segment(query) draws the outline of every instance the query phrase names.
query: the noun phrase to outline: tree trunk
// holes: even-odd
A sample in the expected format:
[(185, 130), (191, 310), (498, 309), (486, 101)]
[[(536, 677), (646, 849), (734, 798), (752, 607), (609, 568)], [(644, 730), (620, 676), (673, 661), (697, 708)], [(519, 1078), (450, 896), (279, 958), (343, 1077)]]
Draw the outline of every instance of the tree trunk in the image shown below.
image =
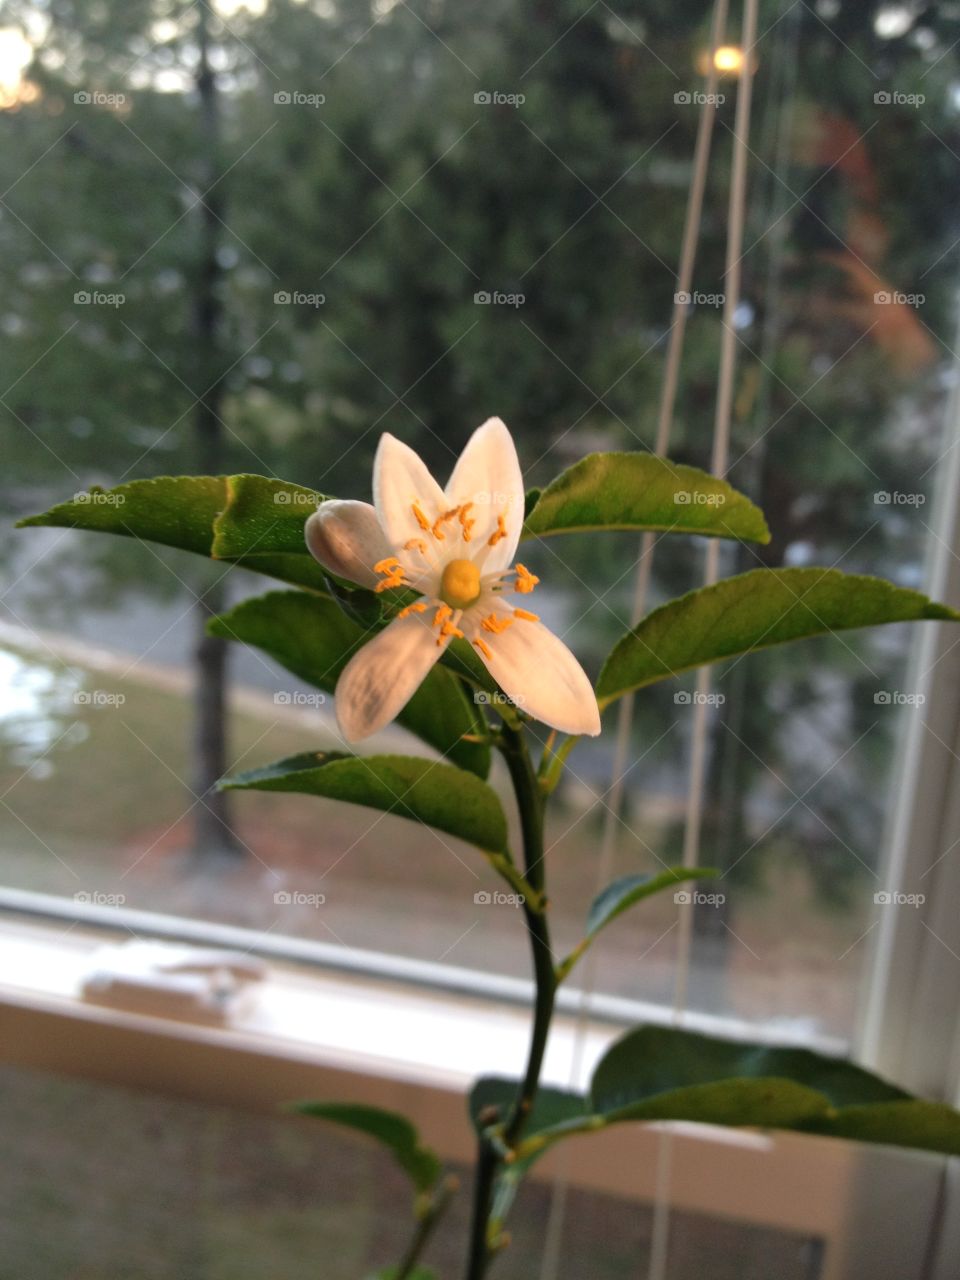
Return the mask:
[[(201, 4), (196, 8), (199, 58), (195, 82), (200, 106), (201, 149), (199, 223), (199, 246), (193, 306), (193, 332), (195, 343), (195, 392), (200, 396), (194, 411), (195, 451), (200, 474), (218, 474), (224, 467), (221, 417), (223, 394), (221, 336), (223, 313), (221, 269), (217, 254), (224, 209), (224, 193), (220, 184), (220, 130), (218, 88), (209, 60), (208, 6)], [(200, 802), (194, 809), (192, 851), (198, 858), (221, 854), (240, 856), (243, 847), (231, 827), (229, 794), (216, 791), (216, 783), (227, 772), (227, 642), (206, 633), (207, 620), (224, 608), (226, 600), (221, 568), (217, 567), (214, 578), (207, 574), (197, 590), (194, 711), (193, 792)]]

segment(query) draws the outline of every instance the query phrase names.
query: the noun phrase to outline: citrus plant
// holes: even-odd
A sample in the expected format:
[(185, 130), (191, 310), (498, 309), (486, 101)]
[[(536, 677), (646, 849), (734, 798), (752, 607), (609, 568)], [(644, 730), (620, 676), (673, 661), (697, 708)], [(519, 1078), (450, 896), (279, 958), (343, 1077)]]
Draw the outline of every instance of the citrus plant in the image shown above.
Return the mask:
[[(576, 739), (601, 732), (601, 714), (624, 695), (695, 668), (796, 639), (881, 624), (927, 620), (960, 621), (959, 612), (882, 579), (819, 568), (758, 569), (697, 590), (653, 610), (614, 644), (594, 687), (571, 652), (536, 614), (537, 577), (517, 555), (523, 541), (617, 529), (673, 533), (765, 543), (770, 538), (761, 510), (724, 480), (646, 453), (599, 453), (582, 459), (541, 491), (524, 494), (516, 449), (504, 423), (493, 418), (475, 431), (443, 489), (412, 450), (391, 436), (382, 436), (374, 467), (372, 504), (330, 498), (302, 486), (256, 475), (185, 476), (145, 480), (80, 495), (20, 524), (76, 527), (146, 539), (243, 566), (286, 584), (211, 621), (213, 633), (259, 647), (299, 677), (334, 695), (344, 745), (363, 740), (395, 719), (434, 752), (431, 756), (310, 752), (222, 780), (225, 788), (297, 792), (340, 799), (423, 822), (473, 845), (521, 900), (536, 987), (529, 1050), (520, 1079), (482, 1078), (471, 1091), (470, 1110), (477, 1136), (473, 1221), (466, 1252), (466, 1280), (480, 1280), (508, 1239), (504, 1226), (518, 1186), (537, 1158), (559, 1141), (616, 1124), (671, 1120), (779, 1128), (960, 1155), (960, 1112), (918, 1098), (849, 1062), (804, 1049), (735, 1042), (649, 1024), (629, 1031), (604, 1054), (585, 1094), (540, 1087), (540, 1075), (558, 990), (601, 931), (643, 899), (710, 872), (674, 866), (654, 876), (627, 875), (606, 886), (587, 910), (582, 939), (566, 958), (552, 951), (543, 816)], [(383, 1280), (426, 1280), (422, 1252), (455, 1187), (407, 1119), (377, 1108), (320, 1100), (297, 1104), (301, 1111), (373, 1136), (390, 1150), (414, 1186), (416, 1225), (405, 1258), (377, 1274)], [(519, 819), (523, 849), (511, 849), (505, 810), (487, 779), (494, 751), (506, 762)], [(543, 749), (536, 752), (531, 721), (552, 729)]]

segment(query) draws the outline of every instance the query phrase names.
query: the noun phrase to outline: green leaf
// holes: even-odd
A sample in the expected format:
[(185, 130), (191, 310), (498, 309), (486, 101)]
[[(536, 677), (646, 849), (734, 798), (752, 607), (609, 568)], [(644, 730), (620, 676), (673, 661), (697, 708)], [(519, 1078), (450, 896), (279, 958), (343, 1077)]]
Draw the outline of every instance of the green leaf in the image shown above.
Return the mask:
[(299, 1113), (336, 1123), (371, 1136), (390, 1149), (399, 1164), (408, 1175), (419, 1193), (433, 1189), (441, 1171), (441, 1162), (434, 1152), (420, 1143), (418, 1131), (410, 1121), (397, 1113), (366, 1105), (316, 1101), (306, 1101), (293, 1104), (291, 1109)]
[(252, 474), (242, 474), (226, 477), (227, 502), (215, 525), (211, 553), (214, 558), (234, 560), (253, 555), (276, 553), (298, 554), (311, 558), (304, 539), (304, 523), (326, 496), (311, 489), (288, 482)]
[[(118, 534), (232, 562), (283, 581), (321, 591), (325, 590), (324, 572), (307, 550), (301, 533), (310, 506), (274, 503), (273, 498), (283, 492), (309, 493), (296, 486), (260, 477), (185, 476), (133, 481), (106, 491), (96, 487), (39, 515), (19, 520), (18, 527), (43, 526), (67, 527)], [(239, 538), (230, 506), (235, 500), (243, 503), (244, 519), (251, 522), (251, 536)], [(299, 543), (292, 534), (298, 520), (300, 529)], [(215, 548), (222, 525), (224, 529), (219, 552)]]
[(602, 929), (637, 902), (687, 880), (712, 877), (717, 874), (713, 869), (675, 867), (653, 876), (646, 874), (630, 874), (612, 881), (594, 899), (589, 910), (585, 936), (569, 955), (557, 966), (557, 980), (563, 981)]
[(725, 481), (693, 467), (677, 464), (648, 453), (609, 453), (594, 453), (570, 467), (541, 492), (525, 523), (523, 537), (545, 537), (560, 533), (601, 529), (657, 530), (765, 542), (771, 538), (762, 511)]
[(333, 798), (390, 812), (424, 823), (473, 844), (488, 853), (503, 853), (507, 844), (506, 819), (496, 793), (473, 774), (450, 765), (399, 755), (352, 756), (340, 752), (303, 753), (226, 779), (220, 785), (225, 789), (294, 792)]
[[(246, 601), (207, 624), (212, 634), (257, 646), (298, 677), (330, 693), (351, 656), (370, 636), (331, 599), (299, 591), (277, 591)], [(470, 699), (459, 680), (448, 670), (437, 664), (398, 716), (396, 720), (458, 766), (485, 778), (490, 768), (490, 747), (485, 743), (464, 742), (462, 734), (486, 734), (486, 724), (480, 708)]]
[[(593, 1109), (604, 1114), (622, 1111), (661, 1095), (677, 1096), (686, 1089), (737, 1083), (742, 1080), (786, 1080), (814, 1091), (822, 1098), (822, 1108), (907, 1099), (910, 1095), (867, 1071), (844, 1060), (805, 1049), (733, 1041), (680, 1029), (650, 1025), (637, 1028), (624, 1036), (611, 1047), (596, 1068), (590, 1089)], [(777, 1123), (745, 1120), (738, 1123)]]
[(674, 867), (656, 875), (633, 874), (620, 877), (610, 883), (593, 899), (588, 914), (586, 936), (591, 940), (605, 927), (637, 902), (670, 888), (681, 882), (695, 879), (710, 878), (718, 874), (712, 869)]
[(806, 637), (878, 624), (929, 619), (960, 620), (960, 612), (930, 601), (924, 594), (876, 578), (816, 568), (759, 569), (690, 593), (653, 611), (617, 643), (605, 662), (597, 683), (597, 696), (602, 708), (627, 692), (701, 666), (751, 651)]
[[(469, 1097), (469, 1113), (475, 1128), (479, 1134), (491, 1123), (503, 1122), (508, 1119), (520, 1087), (519, 1080), (491, 1076), (479, 1078), (472, 1087)], [(525, 1126), (525, 1133), (533, 1134), (585, 1116), (587, 1112), (587, 1099), (582, 1095), (570, 1091), (541, 1086), (537, 1093), (533, 1109)], [(491, 1119), (484, 1116), (485, 1110), (491, 1112)], [(497, 1112), (496, 1121), (492, 1117), (493, 1107)]]
[(881, 1102), (871, 1105), (850, 1106), (808, 1124), (804, 1127), (822, 1135), (846, 1138), (852, 1140), (920, 1149), (960, 1156), (960, 1114), (945, 1104), (910, 1098), (902, 1101)]

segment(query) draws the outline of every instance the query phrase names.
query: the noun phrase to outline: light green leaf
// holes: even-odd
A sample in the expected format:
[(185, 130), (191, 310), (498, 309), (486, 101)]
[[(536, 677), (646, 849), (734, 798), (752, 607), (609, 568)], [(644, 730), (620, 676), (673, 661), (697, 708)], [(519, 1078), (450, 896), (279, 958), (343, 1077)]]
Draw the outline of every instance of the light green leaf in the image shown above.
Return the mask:
[[(293, 584), (325, 591), (324, 572), (308, 552), (302, 537), (302, 525), (311, 509), (308, 505), (275, 504), (272, 497), (285, 492), (309, 493), (294, 486), (260, 477), (182, 476), (133, 481), (106, 491), (95, 488), (38, 515), (19, 520), (18, 527), (41, 526), (67, 527), (118, 534), (232, 562)], [(233, 501), (243, 502), (244, 516), (254, 531), (246, 540), (238, 536), (230, 509)], [(222, 521), (226, 521), (221, 552), (214, 551)], [(293, 526), (300, 520), (300, 545), (294, 545)]]
[(909, 1098), (904, 1100), (846, 1107), (808, 1124), (806, 1128), (819, 1134), (866, 1142), (927, 1150), (952, 1155), (960, 1155), (960, 1114), (945, 1104)]
[(601, 529), (655, 530), (766, 542), (771, 538), (762, 511), (725, 481), (698, 469), (666, 460), (649, 453), (609, 453), (594, 453), (570, 467), (541, 492), (526, 520), (523, 537), (545, 537), (560, 533)]
[(397, 1113), (365, 1105), (318, 1101), (306, 1101), (293, 1104), (291, 1109), (299, 1113), (332, 1122), (369, 1135), (390, 1149), (398, 1163), (408, 1175), (419, 1192), (430, 1191), (436, 1183), (441, 1171), (441, 1162), (434, 1152), (421, 1144), (418, 1131), (410, 1121)]
[(960, 613), (930, 600), (920, 592), (895, 586), (882, 579), (817, 568), (759, 569), (690, 593), (653, 611), (617, 643), (605, 662), (596, 687), (601, 708), (630, 691), (703, 665), (796, 639), (879, 624), (928, 619), (960, 620)]
[[(300, 591), (276, 591), (244, 602), (209, 623), (208, 628), (215, 635), (251, 644), (263, 650), (292, 673), (332, 694), (339, 676), (351, 656), (370, 636), (331, 599)], [(481, 712), (452, 673), (437, 664), (398, 716), (396, 720), (458, 766), (485, 778), (489, 770), (490, 752), (488, 744), (463, 741), (463, 734), (486, 734), (486, 724)]]
[(507, 847), (507, 825), (497, 794), (473, 774), (451, 765), (400, 755), (351, 756), (341, 753), (305, 753), (225, 779), (220, 785), (225, 789), (294, 792), (333, 798), (382, 810), (413, 819), (473, 844), (487, 853), (502, 853)]
[(674, 887), (684, 881), (712, 877), (717, 874), (713, 869), (675, 867), (653, 876), (646, 874), (630, 874), (612, 881), (595, 897), (589, 909), (585, 936), (577, 946), (557, 967), (557, 978), (562, 982), (602, 929), (637, 902)]

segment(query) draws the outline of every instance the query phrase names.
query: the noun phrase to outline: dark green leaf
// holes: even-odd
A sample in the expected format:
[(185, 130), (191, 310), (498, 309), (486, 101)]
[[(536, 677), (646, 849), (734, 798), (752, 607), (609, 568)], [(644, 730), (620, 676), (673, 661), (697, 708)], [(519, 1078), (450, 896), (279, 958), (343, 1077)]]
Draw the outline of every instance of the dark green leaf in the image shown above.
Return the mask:
[(473, 774), (450, 765), (399, 755), (352, 756), (340, 753), (305, 753), (225, 779), (220, 785), (226, 789), (294, 792), (333, 798), (386, 811), (424, 823), (473, 844), (486, 852), (503, 852), (507, 844), (506, 818), (495, 792)]
[(316, 1101), (294, 1103), (292, 1109), (300, 1113), (342, 1125), (371, 1136), (390, 1149), (397, 1161), (411, 1179), (417, 1190), (421, 1192), (428, 1191), (434, 1186), (441, 1172), (441, 1163), (433, 1151), (421, 1145), (418, 1132), (411, 1122), (397, 1113), (366, 1105)]
[(814, 635), (886, 623), (931, 619), (960, 620), (960, 613), (929, 600), (925, 595), (876, 578), (817, 568), (759, 569), (690, 593), (655, 610), (620, 640), (606, 660), (596, 688), (601, 707), (630, 691), (708, 663), (718, 662), (739, 654)]
[(215, 524), (211, 553), (214, 558), (232, 560), (271, 553), (286, 553), (311, 557), (304, 541), (304, 523), (326, 496), (313, 490), (288, 482), (252, 474), (242, 474), (226, 477), (226, 505)]
[[(208, 628), (213, 634), (259, 647), (294, 674), (332, 694), (339, 676), (354, 651), (371, 637), (331, 599), (299, 591), (276, 591), (244, 602), (226, 614), (212, 620)], [(487, 728), (482, 714), (452, 672), (437, 664), (398, 716), (397, 721), (459, 766), (486, 778), (491, 754), (487, 744), (462, 741), (462, 734), (484, 734)]]
[(717, 873), (711, 869), (674, 867), (653, 876), (640, 874), (626, 875), (611, 882), (595, 898), (591, 904), (588, 914), (586, 936), (591, 939), (610, 923), (637, 902), (670, 888), (681, 882), (695, 879), (710, 878)]
[[(492, 1123), (502, 1122), (508, 1119), (520, 1086), (519, 1081), (501, 1077), (482, 1077), (475, 1082), (469, 1097), (469, 1110), (472, 1122), (478, 1133)], [(524, 1131), (526, 1135), (531, 1135), (559, 1124), (581, 1118), (586, 1114), (587, 1100), (583, 1095), (550, 1087), (540, 1087), (533, 1108)], [(493, 1118), (494, 1107), (497, 1115)], [(483, 1115), (489, 1111), (489, 1117)]]
[(626, 1034), (610, 1048), (597, 1067), (591, 1085), (592, 1106), (598, 1112), (611, 1113), (661, 1095), (692, 1087), (734, 1082), (738, 1079), (786, 1079), (818, 1092), (826, 1104), (836, 1107), (909, 1098), (909, 1094), (843, 1059), (826, 1056), (805, 1048), (773, 1047), (758, 1043), (743, 1043), (675, 1028), (649, 1025), (638, 1028)]
[[(310, 508), (297, 506), (294, 515), (281, 504), (274, 504), (271, 495), (299, 488), (260, 477), (223, 477), (186, 476), (134, 481), (104, 492), (95, 488), (41, 514), (19, 521), (19, 526), (53, 526), (114, 533), (222, 559), (290, 583), (320, 591), (325, 590), (324, 573), (303, 544), (302, 527)], [(258, 493), (261, 507), (253, 525), (255, 532), (245, 540), (236, 537), (229, 505), (240, 496), (248, 517), (252, 517), (252, 494)], [(228, 521), (221, 555), (214, 548), (220, 523)], [(295, 546), (291, 526), (300, 521), (300, 544)], [(240, 482), (259, 481), (259, 487)]]
[(610, 453), (593, 453), (572, 466), (543, 490), (526, 520), (523, 537), (545, 537), (560, 533), (600, 529), (656, 530), (767, 542), (770, 536), (762, 511), (725, 481), (693, 467), (674, 463), (649, 453)]

